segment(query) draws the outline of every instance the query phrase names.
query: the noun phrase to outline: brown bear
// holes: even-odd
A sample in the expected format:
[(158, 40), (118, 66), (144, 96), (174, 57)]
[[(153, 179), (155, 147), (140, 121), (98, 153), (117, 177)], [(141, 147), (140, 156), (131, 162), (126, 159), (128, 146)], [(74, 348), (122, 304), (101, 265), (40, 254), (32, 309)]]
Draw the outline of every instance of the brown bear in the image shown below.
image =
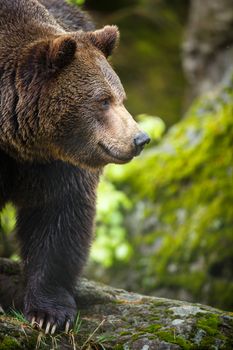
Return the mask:
[(119, 34), (116, 26), (107, 26), (100, 30), (92, 31), (92, 25), (83, 13), (78, 12), (76, 30), (68, 30), (70, 18), (66, 19), (64, 26), (57, 22), (44, 5), (52, 11), (55, 1), (43, 0), (43, 5), (35, 0), (1, 0), (0, 5), (0, 209), (10, 200), (17, 207), (17, 234), (19, 239), (25, 274), (25, 283), (24, 312), (28, 320), (49, 332), (54, 333), (56, 329), (69, 329), (74, 319), (77, 307), (74, 297), (74, 285), (86, 260), (91, 241), (95, 211), (95, 195), (100, 173), (104, 165), (111, 163), (126, 163), (139, 154), (145, 144), (149, 142), (149, 137), (139, 130), (138, 125), (124, 107), (125, 92), (118, 77), (107, 60), (118, 41)]

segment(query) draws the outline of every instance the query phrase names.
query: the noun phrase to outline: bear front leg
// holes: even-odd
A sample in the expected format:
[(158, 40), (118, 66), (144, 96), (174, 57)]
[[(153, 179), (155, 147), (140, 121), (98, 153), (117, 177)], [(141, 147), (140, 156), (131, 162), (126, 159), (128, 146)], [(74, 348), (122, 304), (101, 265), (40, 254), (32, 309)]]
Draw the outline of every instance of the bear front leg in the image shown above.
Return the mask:
[(92, 224), (92, 220), (94, 216), (94, 211), (83, 203), (83, 199), (68, 196), (68, 198), (59, 199), (58, 203), (50, 203), (46, 206), (20, 209), (19, 213), (18, 222), (18, 233), (21, 243), (21, 249), (25, 267), (26, 284), (24, 304), (24, 312), (27, 319), (34, 324), (44, 328), (46, 332), (54, 333), (56, 329), (64, 330), (68, 331), (74, 320), (77, 311), (76, 304), (74, 297), (74, 286), (77, 278), (81, 271), (87, 256), (91, 238)]

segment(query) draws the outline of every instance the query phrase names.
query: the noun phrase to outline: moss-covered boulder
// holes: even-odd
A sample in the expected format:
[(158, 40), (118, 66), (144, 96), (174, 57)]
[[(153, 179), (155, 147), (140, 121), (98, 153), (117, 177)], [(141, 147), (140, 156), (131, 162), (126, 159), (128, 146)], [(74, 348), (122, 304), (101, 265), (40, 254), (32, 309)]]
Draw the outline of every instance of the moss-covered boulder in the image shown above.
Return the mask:
[[(19, 312), (14, 311), (7, 315), (0, 315), (0, 350), (66, 350), (105, 350), (182, 350), (207, 350), (211, 349), (222, 350), (232, 349), (233, 345), (232, 335), (233, 329), (233, 318), (231, 313), (225, 312), (202, 305), (160, 298), (150, 297), (117, 289), (104, 285), (85, 280), (77, 282), (76, 293), (76, 298), (79, 311), (74, 328), (67, 334), (61, 333), (53, 336), (47, 335), (43, 332), (32, 328), (31, 326)], [(22, 303), (23, 289), (21, 270), (19, 265), (6, 259), (0, 259), (0, 302), (7, 299), (17, 300)], [(2, 305), (6, 310), (6, 302)]]
[(233, 269), (233, 127), (233, 83), (231, 79), (226, 85), (196, 101), (184, 119), (173, 127), (170, 130), (159, 145), (150, 149), (141, 157), (124, 167), (109, 167), (106, 174), (107, 178), (113, 182), (117, 190), (123, 191), (131, 203), (131, 209), (123, 208), (124, 224), (128, 232), (128, 242), (133, 248), (130, 259), (118, 268), (112, 268), (108, 281), (135, 290), (140, 286), (140, 290), (160, 295), (204, 302), (219, 307), (233, 309), (233, 303)]

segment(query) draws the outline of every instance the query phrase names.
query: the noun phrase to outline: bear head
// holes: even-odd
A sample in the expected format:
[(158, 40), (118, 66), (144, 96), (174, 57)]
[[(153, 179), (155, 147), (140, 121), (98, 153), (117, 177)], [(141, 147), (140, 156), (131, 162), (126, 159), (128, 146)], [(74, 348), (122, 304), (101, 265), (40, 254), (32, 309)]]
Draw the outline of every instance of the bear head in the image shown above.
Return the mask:
[(17, 69), (16, 82), (18, 97), (17, 107), (18, 111), (18, 132), (24, 148), (24, 158), (46, 160), (56, 159), (65, 161), (75, 165), (91, 168), (99, 168), (109, 163), (124, 163), (129, 161), (135, 156), (139, 154), (145, 144), (149, 142), (149, 137), (144, 133), (140, 131), (138, 125), (123, 105), (126, 96), (120, 80), (107, 60), (119, 40), (119, 33), (116, 26), (106, 26), (102, 29), (91, 32), (80, 31), (73, 33), (67, 33), (55, 35), (34, 41), (22, 49), (21, 56)]

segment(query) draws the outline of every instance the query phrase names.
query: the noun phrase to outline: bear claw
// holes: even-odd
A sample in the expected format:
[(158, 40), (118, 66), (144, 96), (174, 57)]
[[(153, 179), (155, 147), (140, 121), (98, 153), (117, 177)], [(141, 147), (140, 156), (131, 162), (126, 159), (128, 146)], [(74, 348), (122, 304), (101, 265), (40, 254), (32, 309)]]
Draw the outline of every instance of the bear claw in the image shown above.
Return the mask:
[(69, 319), (66, 323), (65, 328), (65, 333), (68, 333), (69, 331), (70, 326), (70, 322)]
[(55, 333), (57, 325), (55, 324), (54, 324), (51, 329), (51, 335), (53, 335)]
[[(45, 319), (43, 318), (38, 319), (34, 316), (31, 316), (29, 320), (30, 320), (30, 322), (31, 326), (39, 330), (45, 329), (44, 330), (45, 334), (51, 334), (51, 335), (55, 334), (56, 331), (58, 326), (57, 324), (50, 321), (49, 321), (45, 323)], [(71, 321), (72, 320), (68, 319), (65, 324), (64, 330), (66, 334), (68, 334), (70, 330), (71, 325)], [(43, 326), (44, 324), (44, 328)]]
[(57, 331), (68, 333), (72, 327), (77, 310), (76, 303), (72, 295), (63, 289), (60, 293), (56, 290), (57, 294), (54, 293), (53, 300), (50, 296), (44, 295), (43, 298), (40, 294), (40, 298), (36, 298), (32, 293), (28, 299), (30, 300), (25, 299), (25, 307), (24, 312), (25, 316), (29, 321), (34, 328), (38, 330), (43, 330), (46, 335), (49, 334), (53, 335)]
[(40, 319), (39, 326), (39, 327), (41, 330), (44, 322), (44, 319)]
[(45, 334), (48, 334), (50, 330), (51, 323), (49, 322), (48, 322), (45, 329)]
[(36, 320), (37, 319), (33, 316), (31, 320), (31, 324), (33, 327), (36, 323), (35, 319)]

